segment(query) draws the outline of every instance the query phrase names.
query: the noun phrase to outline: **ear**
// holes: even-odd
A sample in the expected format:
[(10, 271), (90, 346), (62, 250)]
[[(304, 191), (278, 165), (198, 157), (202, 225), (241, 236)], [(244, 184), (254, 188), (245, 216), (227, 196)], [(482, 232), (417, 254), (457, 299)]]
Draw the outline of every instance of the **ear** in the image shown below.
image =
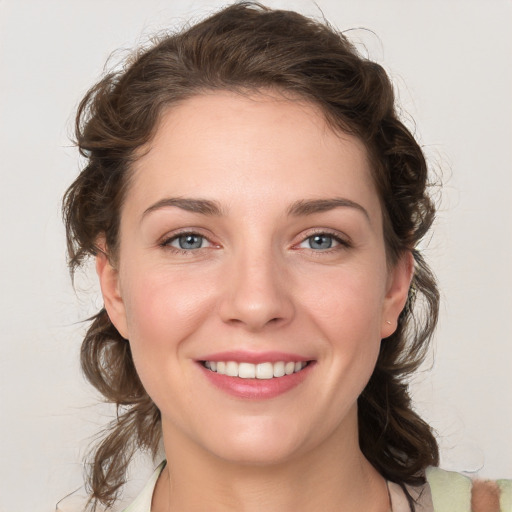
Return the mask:
[(405, 251), (389, 272), (386, 294), (383, 305), (381, 321), (381, 338), (386, 338), (395, 332), (398, 322), (398, 317), (405, 306), (414, 272), (414, 259), (411, 251)]
[(119, 272), (110, 262), (105, 244), (100, 242), (97, 245), (99, 249), (96, 256), (96, 271), (98, 275), (102, 294), (106, 310), (110, 319), (123, 338), (128, 339), (128, 331), (127, 327), (125, 306), (121, 294), (119, 282)]

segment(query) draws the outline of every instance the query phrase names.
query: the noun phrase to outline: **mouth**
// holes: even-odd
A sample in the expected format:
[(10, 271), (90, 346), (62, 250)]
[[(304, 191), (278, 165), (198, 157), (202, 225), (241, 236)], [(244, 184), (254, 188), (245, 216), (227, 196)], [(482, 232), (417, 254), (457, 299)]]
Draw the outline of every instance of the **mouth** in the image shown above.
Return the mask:
[(248, 362), (222, 361), (207, 361), (201, 361), (203, 366), (212, 372), (230, 377), (237, 377), (241, 379), (257, 379), (264, 380), (277, 379), (301, 372), (306, 367), (311, 363), (308, 361), (288, 361), (266, 362), (255, 364)]
[(216, 354), (197, 361), (199, 367), (206, 378), (214, 387), (229, 395), (238, 399), (259, 401), (278, 397), (300, 386), (312, 373), (313, 369), (316, 365), (317, 360), (307, 360), (298, 355), (282, 354), (274, 352), (254, 354), (235, 352)]

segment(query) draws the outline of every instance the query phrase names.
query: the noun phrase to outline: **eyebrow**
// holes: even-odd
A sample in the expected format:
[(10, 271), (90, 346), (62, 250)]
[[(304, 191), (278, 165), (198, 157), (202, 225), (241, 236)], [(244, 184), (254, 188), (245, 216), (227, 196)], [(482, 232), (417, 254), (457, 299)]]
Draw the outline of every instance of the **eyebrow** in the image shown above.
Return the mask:
[[(287, 210), (287, 214), (291, 216), (306, 216), (331, 210), (342, 207), (355, 209), (362, 212), (369, 222), (370, 217), (366, 209), (358, 203), (345, 198), (333, 198), (327, 199), (299, 200), (293, 203)], [(223, 209), (218, 202), (205, 199), (198, 199), (174, 197), (170, 197), (161, 199), (146, 209), (143, 213), (142, 218), (146, 217), (150, 213), (156, 210), (168, 207), (177, 207), (186, 211), (211, 216), (220, 216), (224, 215)]]
[(354, 208), (364, 214), (368, 221), (370, 221), (370, 217), (368, 211), (360, 204), (348, 199), (342, 198), (332, 198), (330, 199), (300, 200), (293, 203), (288, 210), (288, 215), (295, 216), (305, 216), (323, 212), (342, 207)]
[(153, 211), (167, 207), (177, 207), (186, 211), (212, 216), (223, 216), (223, 211), (219, 203), (215, 201), (203, 199), (197, 199), (173, 197), (168, 198), (165, 198), (158, 201), (145, 210), (142, 215), (143, 218)]

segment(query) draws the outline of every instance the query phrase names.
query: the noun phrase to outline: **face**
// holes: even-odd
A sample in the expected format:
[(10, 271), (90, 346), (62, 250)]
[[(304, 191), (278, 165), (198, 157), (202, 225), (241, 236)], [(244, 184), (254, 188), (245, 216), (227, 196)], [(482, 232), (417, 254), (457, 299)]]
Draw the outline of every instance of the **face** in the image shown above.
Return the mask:
[(365, 148), (354, 136), (332, 132), (315, 106), (274, 95), (247, 96), (218, 92), (192, 98), (166, 111), (152, 143), (136, 163), (121, 215), (119, 255), (114, 269), (103, 256), (98, 256), (97, 267), (108, 313), (121, 334), (129, 340), (138, 373), (149, 395), (161, 411), (165, 444), (185, 444), (200, 453), (208, 453), (231, 461), (262, 463), (289, 460), (334, 442), (357, 444), (356, 400), (373, 372), (382, 338), (391, 335), (407, 294), (412, 266), (406, 257), (391, 269), (387, 265), (379, 199), (372, 181)]

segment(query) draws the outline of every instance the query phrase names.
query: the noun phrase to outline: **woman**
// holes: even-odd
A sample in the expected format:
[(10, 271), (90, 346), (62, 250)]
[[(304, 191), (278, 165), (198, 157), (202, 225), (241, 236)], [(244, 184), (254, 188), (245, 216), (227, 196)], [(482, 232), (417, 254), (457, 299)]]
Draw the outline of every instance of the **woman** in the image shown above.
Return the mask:
[(434, 471), (427, 484), (425, 473), (439, 462), (437, 444), (429, 426), (412, 410), (406, 380), (421, 364), (437, 320), (438, 294), (434, 278), (416, 246), (434, 221), (434, 207), (428, 195), (427, 167), (420, 147), (396, 115), (392, 87), (382, 67), (360, 57), (346, 38), (330, 28), (291, 12), (275, 11), (243, 2), (232, 6), (181, 33), (167, 37), (135, 57), (124, 70), (109, 75), (89, 91), (80, 106), (77, 121), (77, 143), (88, 164), (64, 197), (71, 272), (93, 254), (106, 306), (94, 318), (82, 346), (82, 366), (90, 382), (119, 409), (118, 419), (93, 455), (89, 478), (91, 506), (113, 504), (124, 482), (127, 465), (137, 448), (157, 453), (162, 440), (166, 459), (129, 511), (253, 510), (366, 511), (433, 510), (432, 486), (443, 476)]

